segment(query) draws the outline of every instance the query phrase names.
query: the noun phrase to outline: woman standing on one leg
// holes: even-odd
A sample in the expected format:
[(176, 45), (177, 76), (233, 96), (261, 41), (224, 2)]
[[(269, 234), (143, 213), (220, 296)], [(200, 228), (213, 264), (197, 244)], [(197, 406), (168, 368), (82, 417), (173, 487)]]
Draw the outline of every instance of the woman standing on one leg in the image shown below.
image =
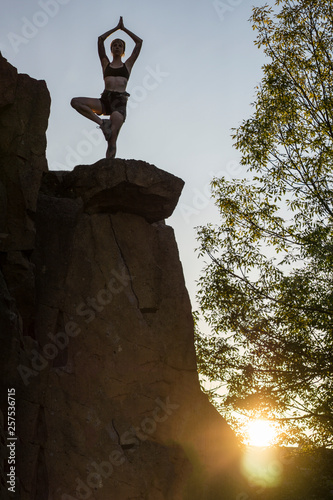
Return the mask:
[[(114, 158), (116, 153), (116, 142), (120, 129), (124, 122), (126, 117), (126, 106), (129, 95), (126, 91), (127, 83), (133, 66), (140, 52), (142, 44), (142, 40), (125, 27), (121, 16), (118, 25), (105, 33), (98, 38), (98, 51), (103, 71), (105, 87), (100, 99), (81, 97), (72, 98), (71, 105), (81, 114), (99, 125), (108, 143), (108, 147), (106, 155), (107, 158)], [(123, 63), (121, 59), (125, 51), (125, 42), (120, 39), (113, 40), (110, 47), (113, 58), (111, 63), (105, 52), (104, 41), (119, 28), (130, 36), (136, 44), (130, 57)], [(102, 120), (99, 115), (110, 115), (110, 120)]]

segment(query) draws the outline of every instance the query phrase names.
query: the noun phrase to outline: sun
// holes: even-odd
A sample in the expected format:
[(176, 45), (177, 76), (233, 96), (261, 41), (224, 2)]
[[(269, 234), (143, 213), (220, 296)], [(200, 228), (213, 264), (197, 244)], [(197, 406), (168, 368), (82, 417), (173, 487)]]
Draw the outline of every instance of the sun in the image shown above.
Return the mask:
[(249, 422), (246, 430), (247, 444), (251, 446), (262, 447), (266, 447), (271, 445), (273, 441), (276, 436), (276, 430), (271, 422), (264, 420), (253, 420)]

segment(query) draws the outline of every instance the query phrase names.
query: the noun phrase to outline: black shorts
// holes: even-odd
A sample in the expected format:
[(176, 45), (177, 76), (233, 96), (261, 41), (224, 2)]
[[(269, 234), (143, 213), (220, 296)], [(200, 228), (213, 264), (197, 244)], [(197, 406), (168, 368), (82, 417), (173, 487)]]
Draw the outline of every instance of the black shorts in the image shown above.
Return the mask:
[(120, 112), (123, 116), (125, 122), (126, 116), (126, 108), (128, 97), (131, 95), (126, 92), (118, 92), (114, 91), (104, 90), (102, 94), (100, 99), (102, 106), (102, 115), (111, 115), (115, 111)]

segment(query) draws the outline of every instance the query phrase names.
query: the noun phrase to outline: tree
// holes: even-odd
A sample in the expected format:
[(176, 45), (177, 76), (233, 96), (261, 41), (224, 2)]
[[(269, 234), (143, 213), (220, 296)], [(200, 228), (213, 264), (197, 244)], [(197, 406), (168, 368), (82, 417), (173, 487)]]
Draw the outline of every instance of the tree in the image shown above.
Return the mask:
[(248, 173), (248, 178), (228, 181), (224, 178), (212, 180), (212, 194), (220, 213), (221, 223), (217, 226), (209, 224), (198, 229), (199, 253), (210, 257), (199, 280), (198, 299), (202, 315), (211, 327), (211, 336), (197, 335), (198, 366), (202, 374), (211, 381), (223, 381), (225, 392), (214, 396), (222, 411), (233, 415), (264, 416), (280, 423), (283, 442), (333, 446), (333, 436), (333, 175), (333, 0), (276, 0), (277, 13), (267, 6), (253, 9), (252, 23), (258, 34), (256, 44), (270, 60), (263, 67), (262, 81), (256, 90), (253, 115), (233, 131), (234, 144)]

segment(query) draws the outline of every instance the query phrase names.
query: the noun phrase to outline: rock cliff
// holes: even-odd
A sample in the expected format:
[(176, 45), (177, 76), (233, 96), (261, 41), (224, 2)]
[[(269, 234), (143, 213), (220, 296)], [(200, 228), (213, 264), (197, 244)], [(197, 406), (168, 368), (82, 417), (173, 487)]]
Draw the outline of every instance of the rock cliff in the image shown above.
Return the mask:
[(0, 149), (0, 241), (1, 381), (1, 407), (4, 423), (2, 458), (5, 465), (1, 479), (1, 498), (8, 499), (7, 471), (7, 388), (16, 388), (16, 496), (23, 500), (117, 499), (172, 500), (234, 499), (239, 488), (236, 483), (237, 443), (231, 430), (200, 389), (196, 365), (192, 316), (173, 230), (165, 222), (175, 208), (183, 186), (183, 180), (144, 162), (132, 160), (101, 160), (93, 165), (79, 165), (73, 171), (48, 172), (45, 157), (45, 135), (49, 110), (49, 97), (45, 83), (20, 74), (0, 57)]

